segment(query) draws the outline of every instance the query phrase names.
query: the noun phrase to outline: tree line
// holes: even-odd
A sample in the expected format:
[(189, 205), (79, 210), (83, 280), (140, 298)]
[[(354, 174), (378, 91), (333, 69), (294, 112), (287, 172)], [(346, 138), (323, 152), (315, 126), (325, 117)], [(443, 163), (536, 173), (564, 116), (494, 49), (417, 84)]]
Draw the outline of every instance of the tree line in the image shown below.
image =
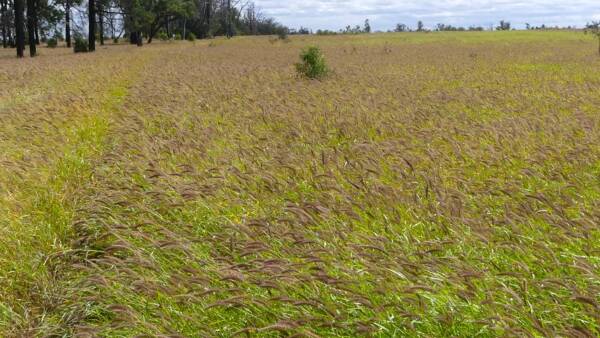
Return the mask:
[(0, 20), (2, 44), (4, 48), (16, 48), (17, 57), (23, 57), (27, 45), (31, 57), (37, 55), (36, 46), (48, 39), (64, 40), (67, 47), (71, 47), (72, 41), (76, 39), (87, 40), (88, 50), (93, 52), (98, 41), (102, 46), (108, 38), (117, 42), (121, 39), (128, 39), (130, 43), (141, 46), (145, 43), (151, 43), (157, 37), (164, 39), (195, 37), (206, 38), (216, 36), (285, 34), (289, 29), (262, 14), (251, 1), (245, 0), (0, 0)]
[[(459, 26), (454, 26), (450, 24), (439, 23), (432, 29), (425, 28), (424, 22), (418, 21), (416, 29), (413, 29), (407, 25), (402, 23), (397, 24), (393, 32), (408, 32), (439, 31), (483, 31), (487, 29), (482, 26), (471, 26), (467, 27)], [(562, 27), (560, 26), (548, 26), (544, 24), (537, 26), (533, 26), (526, 22), (525, 27), (526, 30), (574, 30), (578, 28), (571, 26)], [(514, 30), (515, 28), (511, 24), (511, 22), (505, 20), (501, 20), (497, 26), (491, 25), (487, 28), (488, 30), (505, 31)], [(387, 32), (392, 32), (391, 30)]]
[[(120, 39), (127, 39), (130, 43), (141, 46), (145, 43), (151, 43), (156, 37), (163, 39), (209, 38), (214, 36), (255, 35), (313, 34), (306, 28), (291, 30), (262, 14), (250, 0), (0, 0), (0, 24), (2, 44), (4, 48), (16, 48), (17, 57), (23, 57), (27, 46), (32, 57), (37, 54), (36, 46), (48, 39), (65, 41), (67, 47), (71, 47), (72, 40), (84, 45), (88, 51), (94, 51), (98, 39), (102, 46), (108, 38), (118, 43)], [(317, 35), (371, 33), (371, 26), (368, 18), (362, 26), (348, 26), (340, 31), (316, 30)], [(480, 26), (462, 27), (439, 23), (433, 30), (438, 31), (481, 31), (485, 29)], [(423, 22), (419, 21), (415, 30), (404, 24), (398, 24), (393, 32), (429, 31)], [(513, 30), (510, 22), (502, 20), (497, 27), (490, 26), (490, 30)], [(558, 29), (558, 27), (534, 26), (526, 24), (526, 29)]]

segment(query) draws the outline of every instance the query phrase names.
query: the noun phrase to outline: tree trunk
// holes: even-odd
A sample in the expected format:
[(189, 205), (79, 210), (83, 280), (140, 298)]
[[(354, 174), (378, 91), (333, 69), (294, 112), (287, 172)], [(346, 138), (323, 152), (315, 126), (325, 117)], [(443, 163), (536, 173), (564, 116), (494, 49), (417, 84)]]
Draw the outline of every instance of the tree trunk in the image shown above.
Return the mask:
[(149, 38), (148, 36), (148, 40), (147, 43), (150, 44), (152, 43), (154, 34), (151, 32)]
[(207, 1), (206, 9), (205, 18), (206, 16), (207, 29), (206, 34), (207, 36), (211, 35), (211, 23), (212, 5), (212, 1), (210, 0)]
[(233, 36), (232, 29), (232, 22), (231, 4), (231, 0), (228, 0), (227, 3), (227, 37), (230, 38)]
[[(129, 25), (125, 26), (126, 32), (127, 32), (129, 36), (129, 40), (130, 44), (138, 44), (138, 32), (134, 31), (135, 27), (135, 23), (133, 17), (130, 15), (127, 16), (127, 21), (129, 21)], [(132, 10), (130, 7), (129, 11), (131, 14)]]
[(113, 40), (114, 42), (115, 36), (115, 31), (113, 17), (111, 13), (108, 18), (108, 23), (110, 28), (111, 36), (111, 40)]
[(88, 23), (89, 27), (88, 44), (88, 48), (89, 52), (93, 52), (95, 51), (96, 29), (96, 22), (95, 18), (96, 14), (96, 9), (95, 0), (89, 0), (88, 5), (88, 17), (89, 21)]
[(36, 18), (35, 20), (36, 14), (36, 3), (35, 5), (36, 0), (27, 0), (27, 27), (29, 47), (31, 57), (36, 57), (36, 42), (35, 35), (36, 29), (35, 24)]
[(129, 34), (130, 38), (130, 43), (133, 44), (134, 44), (140, 47), (143, 46), (143, 36), (141, 31), (134, 31), (136, 32), (132, 32)]
[(149, 44), (152, 43), (153, 39), (155, 35), (162, 26), (160, 22), (160, 18), (157, 18), (152, 24), (151, 26), (149, 35), (147, 43)]
[(171, 37), (170, 23), (170, 19), (171, 18), (167, 17), (166, 22), (166, 30), (167, 38), (170, 39)]
[(0, 0), (0, 23), (2, 26), (2, 42), (3, 48), (7, 48), (8, 47), (7, 20), (7, 0)]
[(70, 0), (66, 0), (65, 3), (65, 36), (66, 44), (67, 48), (71, 48), (71, 4)]
[(101, 4), (98, 4), (98, 21), (99, 31), (100, 43), (103, 47), (104, 43), (104, 17), (103, 8)]
[(40, 31), (38, 23), (38, 12), (39, 0), (35, 0), (33, 1), (35, 12), (34, 19), (34, 23), (35, 41), (36, 45), (40, 45), (40, 35), (39, 31)]
[(24, 20), (25, 22), (24, 13), (24, 5), (23, 0), (14, 0), (15, 24), (16, 43), (17, 53), (17, 57), (21, 58), (24, 56), (25, 42), (25, 33)]

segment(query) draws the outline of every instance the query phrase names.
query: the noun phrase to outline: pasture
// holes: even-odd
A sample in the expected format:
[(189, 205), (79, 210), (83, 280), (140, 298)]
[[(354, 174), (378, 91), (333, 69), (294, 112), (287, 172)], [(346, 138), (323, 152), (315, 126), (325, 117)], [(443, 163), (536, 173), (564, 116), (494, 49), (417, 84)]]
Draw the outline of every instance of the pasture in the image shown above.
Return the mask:
[[(289, 41), (252, 37), (190, 42), (156, 43), (142, 47), (109, 44), (93, 54), (75, 54), (65, 48), (41, 49), (39, 58), (16, 60), (12, 50), (0, 50), (0, 336), (183, 336), (187, 337), (278, 336), (325, 337), (600, 336), (600, 63), (596, 41), (580, 32), (534, 32), (401, 33), (348, 36), (292, 36)], [(321, 46), (332, 73), (320, 81), (297, 78), (294, 65), (302, 48), (309, 45)]]

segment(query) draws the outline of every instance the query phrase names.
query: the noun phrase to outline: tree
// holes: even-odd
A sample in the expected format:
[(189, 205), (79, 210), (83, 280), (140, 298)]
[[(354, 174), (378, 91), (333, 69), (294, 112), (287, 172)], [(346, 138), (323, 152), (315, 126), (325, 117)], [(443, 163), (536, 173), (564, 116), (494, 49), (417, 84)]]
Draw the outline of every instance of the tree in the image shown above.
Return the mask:
[(585, 30), (586, 34), (590, 34), (595, 35), (598, 40), (599, 45), (598, 47), (598, 51), (600, 55), (600, 21), (595, 21), (590, 24), (587, 24)]
[(231, 0), (227, 0), (227, 37), (229, 38), (233, 37), (232, 15), (232, 11)]
[(369, 19), (366, 19), (364, 25), (364, 29), (362, 30), (366, 33), (371, 33), (371, 28), (370, 24)]
[(471, 26), (467, 29), (470, 31), (484, 31), (484, 27), (480, 26)]
[(64, 2), (65, 16), (65, 39), (67, 48), (71, 48), (71, 8), (72, 0), (65, 0)]
[(96, 6), (98, 18), (98, 28), (100, 41), (100, 45), (104, 45), (104, 4), (102, 0), (97, 0)]
[(0, 22), (2, 33), (2, 42), (3, 48), (8, 48), (9, 32), (8, 0), (0, 0)]
[(467, 29), (463, 27), (459, 26), (458, 27), (447, 24), (439, 23), (436, 26), (435, 30), (438, 31), (466, 31)]
[(125, 23), (125, 29), (130, 38), (130, 43), (141, 45), (143, 35), (148, 36), (148, 43), (151, 43), (156, 35), (161, 29), (165, 28), (170, 32), (170, 23), (174, 21), (180, 20), (184, 22), (196, 12), (197, 8), (196, 4), (197, 0), (156, 0), (152, 1), (132, 0), (119, 0), (118, 3), (123, 12)]
[(310, 35), (311, 33), (311, 31), (307, 28), (301, 26), (296, 32), (296, 34), (305, 35)]
[(399, 23), (400, 24), (397, 24), (394, 30), (396, 32), (405, 32), (409, 31), (409, 29), (407, 25)]
[(15, 28), (17, 57), (21, 58), (24, 56), (25, 42), (25, 29), (24, 24), (25, 26), (24, 20), (25, 22), (24, 13), (24, 0), (14, 0), (14, 6)]
[[(40, 0), (28, 0), (28, 2), (31, 2), (32, 6), (32, 10), (34, 39), (34, 43), (37, 45), (41, 44), (40, 43), (40, 26), (38, 18), (39, 14)], [(28, 7), (28, 14), (29, 12), (29, 5)]]
[(136, 44), (140, 47), (143, 43), (141, 38), (142, 36), (140, 31), (145, 18), (146, 14), (143, 10), (142, 4), (137, 0), (118, 0), (117, 5), (123, 12), (123, 23), (125, 32), (129, 37), (129, 43)]
[(57, 2), (46, 0), (36, 0), (36, 18), (35, 22), (36, 30), (36, 44), (40, 41), (45, 41), (51, 33), (53, 37), (62, 36), (62, 32), (58, 29), (58, 25), (63, 21), (64, 13)]
[(151, 43), (153, 38), (160, 29), (165, 26), (171, 17), (180, 17), (184, 19), (184, 25), (187, 24), (187, 18), (192, 15), (194, 8), (193, 2), (186, 0), (159, 0), (155, 2), (154, 6), (145, 8), (147, 13), (148, 13), (149, 25), (147, 25), (148, 37), (148, 43)]
[(212, 0), (206, 0), (204, 11), (204, 18), (206, 23), (208, 27), (210, 27), (211, 21), (211, 16), (213, 8), (212, 5)]
[(110, 30), (111, 39), (116, 42), (118, 42), (118, 40), (121, 36), (123, 32), (123, 25), (122, 23), (123, 15), (118, 8), (114, 7), (116, 6), (114, 0), (108, 0), (103, 7), (103, 17), (107, 25)]
[(89, 30), (88, 39), (88, 48), (89, 52), (94, 52), (95, 50), (96, 30), (96, 5), (95, 0), (88, 0), (88, 20), (89, 18), (88, 26)]
[(35, 34), (37, 30), (36, 25), (37, 18), (36, 9), (37, 5), (35, 0), (27, 0), (27, 25), (28, 39), (30, 54), (31, 58), (36, 56), (36, 39)]
[[(13, 45), (13, 30), (22, 42), (19, 46), (18, 55), (22, 54), (28, 38), (31, 56), (36, 54), (36, 44), (48, 37), (61, 38), (64, 32), (67, 47), (71, 47), (74, 33), (79, 37), (87, 36), (88, 51), (94, 51), (97, 37), (103, 44), (105, 29), (109, 29), (113, 38), (118, 39), (124, 34), (129, 37), (130, 41), (141, 46), (143, 42), (142, 37), (147, 37), (149, 44), (158, 33), (163, 37), (189, 32), (201, 37), (220, 35), (231, 37), (237, 34), (284, 34), (288, 32), (288, 28), (261, 14), (250, 0), (89, 0), (85, 1), (81, 0), (0, 0), (0, 27), (4, 46)], [(364, 29), (358, 25), (350, 30), (357, 33), (370, 31), (370, 25), (367, 19)], [(87, 35), (83, 32), (85, 25), (88, 30)], [(81, 17), (74, 18), (77, 12)]]
[(418, 21), (417, 27), (417, 31), (420, 32), (424, 31), (424, 25), (422, 21)]
[(511, 28), (511, 23), (503, 20), (501, 20), (500, 23), (500, 25), (496, 27), (496, 30), (505, 31), (510, 30)]
[(250, 4), (247, 9), (244, 18), (244, 22), (246, 25), (247, 30), (249, 33), (254, 35), (258, 33), (258, 16), (260, 15), (256, 9), (254, 4)]

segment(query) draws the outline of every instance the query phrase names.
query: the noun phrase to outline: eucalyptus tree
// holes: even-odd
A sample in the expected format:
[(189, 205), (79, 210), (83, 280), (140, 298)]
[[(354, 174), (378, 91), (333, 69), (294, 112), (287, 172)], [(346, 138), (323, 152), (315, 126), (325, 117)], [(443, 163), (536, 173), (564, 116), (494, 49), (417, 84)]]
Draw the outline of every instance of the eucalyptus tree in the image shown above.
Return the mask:
[(67, 48), (71, 48), (72, 38), (72, 28), (73, 22), (72, 9), (82, 4), (82, 0), (56, 0), (56, 5), (62, 7), (64, 12), (64, 24), (65, 40)]
[(56, 0), (56, 6), (60, 6), (63, 8), (64, 22), (64, 30), (65, 36), (64, 34), (65, 41), (67, 48), (71, 48), (71, 44), (72, 40), (71, 36), (72, 32), (72, 10), (73, 6), (79, 5), (79, 0)]
[(3, 48), (7, 48), (9, 45), (9, 40), (11, 40), (11, 15), (9, 11), (9, 0), (0, 0), (0, 20), (2, 39), (2, 44)]
[(124, 19), (124, 25), (127, 32), (129, 34), (131, 43), (141, 45), (142, 41), (142, 36), (145, 35), (148, 39), (148, 43), (151, 43), (158, 32), (163, 28), (167, 28), (171, 20), (191, 17), (196, 12), (197, 8), (194, 0), (119, 0), (118, 4), (123, 13)]
[[(25, 38), (29, 40), (30, 55), (34, 56), (37, 51), (35, 45), (49, 36), (61, 39), (63, 32), (67, 47), (71, 47), (74, 33), (81, 34), (86, 30), (88, 50), (94, 51), (97, 38), (103, 44), (105, 30), (109, 30), (112, 37), (116, 40), (124, 34), (129, 36), (130, 42), (141, 45), (143, 36), (150, 44), (159, 33), (163, 36), (173, 36), (173, 33), (192, 32), (196, 35), (204, 38), (216, 35), (224, 35), (230, 37), (237, 34), (275, 34), (283, 27), (272, 19), (264, 17), (257, 11), (251, 0), (0, 0), (0, 27), (4, 46), (13, 45), (12, 41), (16, 42), (18, 56), (22, 56), (26, 43)], [(64, 28), (57, 27), (64, 22)]]
[(149, 14), (147, 17), (151, 19), (146, 22), (146, 30), (148, 38), (148, 43), (151, 43), (153, 39), (159, 30), (167, 25), (170, 20), (174, 18), (182, 18), (186, 19), (192, 16), (196, 8), (193, 0), (158, 0), (146, 7), (146, 9)]
[(48, 36), (57, 37), (56, 35), (61, 34), (58, 27), (62, 22), (64, 15), (63, 7), (53, 0), (36, 0), (36, 15), (35, 19), (36, 35), (36, 43), (45, 40)]
[(96, 30), (96, 4), (95, 0), (88, 0), (88, 32), (89, 30), (88, 39), (88, 48), (89, 52), (95, 52)]
[(104, 12), (105, 4), (106, 0), (96, 0), (97, 23), (98, 32), (98, 36), (100, 41), (100, 45), (104, 45), (105, 41), (104, 40), (104, 20), (105, 16)]
[(36, 49), (36, 33), (37, 29), (36, 25), (37, 21), (37, 0), (27, 0), (27, 28), (29, 49), (31, 57), (35, 57), (37, 52)]
[(24, 56), (25, 42), (25, 25), (24, 20), (25, 22), (24, 11), (24, 0), (14, 0), (14, 15), (15, 33), (16, 45), (17, 57), (21, 58)]

